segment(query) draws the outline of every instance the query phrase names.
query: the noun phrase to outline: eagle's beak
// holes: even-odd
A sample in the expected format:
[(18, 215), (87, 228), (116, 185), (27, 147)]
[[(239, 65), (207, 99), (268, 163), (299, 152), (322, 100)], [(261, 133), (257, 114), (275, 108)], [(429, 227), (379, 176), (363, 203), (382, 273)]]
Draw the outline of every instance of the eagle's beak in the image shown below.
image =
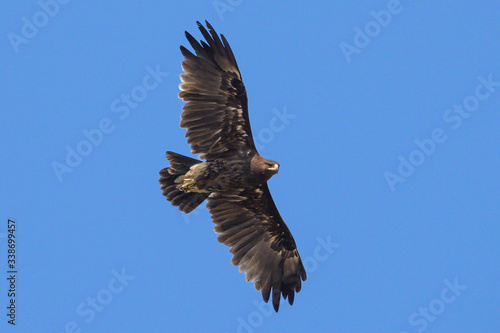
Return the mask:
[(274, 171), (278, 171), (279, 169), (279, 164), (275, 163), (274, 165), (268, 168), (268, 170)]

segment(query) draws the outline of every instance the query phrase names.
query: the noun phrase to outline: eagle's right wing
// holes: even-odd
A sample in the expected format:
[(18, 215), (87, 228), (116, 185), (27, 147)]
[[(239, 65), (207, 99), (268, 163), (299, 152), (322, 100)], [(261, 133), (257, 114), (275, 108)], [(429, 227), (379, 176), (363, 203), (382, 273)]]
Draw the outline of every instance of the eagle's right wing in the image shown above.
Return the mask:
[(306, 273), (291, 233), (278, 212), (266, 183), (256, 188), (239, 190), (231, 193), (227, 192), (212, 193), (208, 198), (207, 208), (209, 209), (215, 225), (214, 229), (219, 235), (217, 240), (231, 247), (230, 252), (233, 253), (232, 264), (239, 266), (240, 272), (245, 272), (246, 281), (255, 281), (255, 289), (262, 291), (264, 301), (268, 302), (272, 288), (272, 301), (274, 309), (278, 311), (280, 300), (280, 294), (293, 305), (295, 292), (299, 292), (301, 288), (301, 280), (306, 280)]
[(180, 75), (181, 80), (179, 98), (186, 102), (183, 108), (180, 126), (187, 129), (186, 137), (191, 145), (193, 154), (201, 154), (200, 159), (214, 159), (229, 151), (241, 151), (245, 148), (255, 150), (248, 114), (247, 95), (233, 52), (223, 35), (221, 35), (222, 41), (208, 22), (206, 23), (210, 33), (197, 21), (200, 30), (207, 42), (201, 41), (201, 45), (186, 31), (186, 37), (195, 51), (195, 55), (181, 45), (181, 51), (185, 58), (181, 65), (185, 73)]

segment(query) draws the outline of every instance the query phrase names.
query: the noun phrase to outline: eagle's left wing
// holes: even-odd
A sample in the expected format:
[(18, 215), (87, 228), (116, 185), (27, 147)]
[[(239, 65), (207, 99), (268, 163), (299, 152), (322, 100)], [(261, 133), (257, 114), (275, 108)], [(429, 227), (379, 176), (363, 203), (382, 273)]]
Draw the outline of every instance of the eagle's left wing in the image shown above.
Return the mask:
[(245, 87), (233, 53), (227, 41), (223, 35), (219, 36), (207, 21), (208, 32), (198, 21), (199, 28), (206, 41), (199, 42), (186, 31), (186, 37), (196, 53), (194, 54), (181, 45), (181, 51), (184, 57), (182, 64), (184, 73), (180, 75), (181, 80), (179, 98), (186, 102), (183, 108), (180, 126), (187, 129), (186, 136), (194, 154), (200, 154), (201, 159), (214, 159), (235, 151), (256, 151), (249, 122), (247, 96)]
[(292, 304), (294, 300), (294, 293), (301, 290), (301, 279), (305, 281), (307, 276), (293, 238), (288, 228), (281, 217), (275, 205), (266, 182), (257, 188), (243, 189), (233, 192), (225, 192), (213, 193), (209, 196), (207, 205), (215, 225), (214, 230), (219, 234), (218, 241), (231, 247), (230, 252), (233, 253), (232, 264), (239, 267), (240, 272), (245, 272), (246, 281), (255, 281), (255, 289), (262, 291), (264, 301), (268, 302), (272, 288), (272, 301), (274, 309), (278, 311), (280, 300), (280, 294)]

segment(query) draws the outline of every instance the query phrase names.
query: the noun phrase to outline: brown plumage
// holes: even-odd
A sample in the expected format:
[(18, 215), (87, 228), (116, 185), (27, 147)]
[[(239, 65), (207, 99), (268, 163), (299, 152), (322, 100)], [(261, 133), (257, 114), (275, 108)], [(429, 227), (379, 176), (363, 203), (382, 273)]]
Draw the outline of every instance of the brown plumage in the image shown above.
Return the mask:
[(259, 155), (254, 143), (249, 121), (246, 90), (232, 50), (223, 35), (218, 35), (207, 21), (208, 32), (198, 21), (198, 26), (205, 40), (200, 43), (186, 31), (186, 37), (194, 50), (194, 54), (184, 47), (180, 47), (184, 57), (179, 96), (185, 103), (181, 117), (180, 127), (188, 129), (186, 135), (193, 154), (200, 154), (201, 161), (170, 152), (165, 153), (171, 165), (160, 171), (160, 182), (163, 193), (171, 203), (185, 213), (189, 213), (207, 198), (208, 208), (215, 224), (214, 231), (220, 234), (217, 240), (231, 247), (233, 265), (239, 266), (240, 272), (245, 272), (246, 280), (254, 282), (255, 290), (261, 290), (265, 303), (271, 296), (274, 309), (278, 311), (281, 295), (293, 305), (295, 292), (300, 292), (301, 282), (306, 280), (306, 273), (291, 233), (278, 212), (266, 182), (279, 171), (279, 164)]

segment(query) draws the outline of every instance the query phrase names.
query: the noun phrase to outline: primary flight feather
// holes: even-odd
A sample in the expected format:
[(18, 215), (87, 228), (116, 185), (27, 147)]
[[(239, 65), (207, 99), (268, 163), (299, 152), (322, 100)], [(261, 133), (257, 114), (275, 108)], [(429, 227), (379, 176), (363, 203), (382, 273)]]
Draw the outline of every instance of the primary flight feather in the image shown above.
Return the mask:
[(246, 89), (233, 53), (225, 37), (217, 34), (210, 24), (206, 22), (207, 29), (197, 22), (204, 39), (199, 42), (186, 31), (186, 36), (195, 53), (182, 46), (180, 48), (183, 55), (181, 80), (179, 97), (185, 102), (181, 116), (180, 126), (187, 129), (186, 135), (193, 154), (199, 154), (202, 161), (170, 152), (165, 153), (171, 165), (160, 171), (160, 182), (163, 193), (171, 203), (185, 213), (189, 213), (205, 200), (215, 225), (214, 230), (219, 233), (218, 241), (231, 247), (233, 265), (239, 266), (240, 272), (244, 272), (247, 281), (255, 282), (255, 290), (261, 290), (265, 303), (271, 296), (274, 309), (278, 311), (281, 295), (293, 305), (295, 293), (301, 290), (301, 280), (305, 281), (307, 276), (294, 240), (288, 228), (279, 214), (266, 182), (279, 170), (279, 163), (263, 158), (257, 151), (253, 139), (249, 121)]

